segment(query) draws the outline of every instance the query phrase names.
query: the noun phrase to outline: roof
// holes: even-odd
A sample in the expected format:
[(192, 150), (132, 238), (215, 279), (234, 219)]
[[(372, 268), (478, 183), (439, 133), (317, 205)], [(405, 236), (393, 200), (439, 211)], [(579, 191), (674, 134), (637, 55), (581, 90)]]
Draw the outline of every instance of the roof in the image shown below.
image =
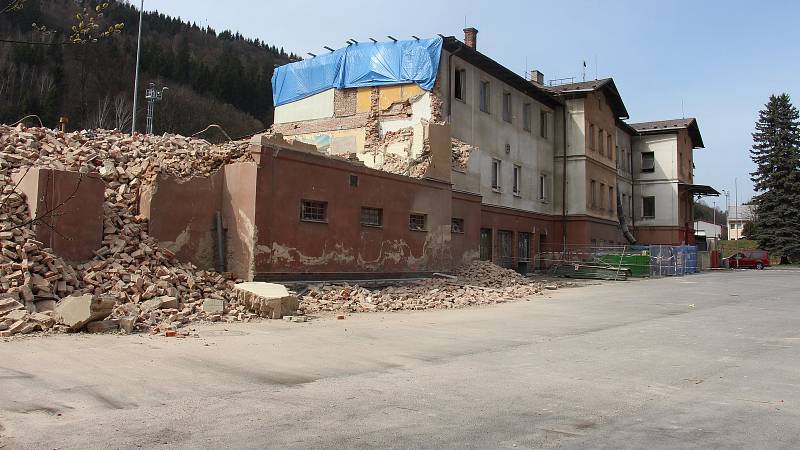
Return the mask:
[(443, 37), (443, 48), (452, 54), (480, 69), (510, 86), (549, 106), (554, 108), (561, 105), (557, 98), (543, 87), (537, 85), (519, 75), (475, 49), (471, 48), (453, 36)]
[(587, 93), (597, 91), (603, 91), (607, 96), (611, 105), (612, 109), (617, 117), (626, 119), (630, 117), (619, 92), (612, 78), (601, 79), (564, 84), (553, 86), (548, 86), (547, 89), (557, 95), (567, 97), (574, 97), (583, 96)]
[(687, 128), (693, 143), (693, 148), (704, 148), (704, 146), (696, 118), (685, 118), (683, 119), (677, 119), (636, 123), (630, 124), (631, 127), (637, 131), (640, 135), (655, 134), (661, 134)]
[(728, 209), (728, 216), (727, 216), (729, 220), (742, 220), (747, 221), (752, 220), (753, 216), (753, 209), (752, 205), (744, 204), (738, 205), (730, 205)]
[(687, 184), (681, 183), (681, 185), (686, 187), (689, 193), (699, 196), (712, 196), (717, 197), (721, 195), (717, 190), (710, 186), (706, 185), (691, 184)]

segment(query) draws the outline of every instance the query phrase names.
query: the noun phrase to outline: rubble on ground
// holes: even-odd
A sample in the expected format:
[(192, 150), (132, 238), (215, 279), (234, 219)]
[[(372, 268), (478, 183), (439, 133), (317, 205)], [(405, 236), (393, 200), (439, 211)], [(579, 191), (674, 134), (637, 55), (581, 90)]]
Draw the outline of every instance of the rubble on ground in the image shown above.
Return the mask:
[[(147, 220), (138, 215), (138, 197), (140, 189), (151, 186), (160, 172), (183, 180), (195, 176), (209, 176), (226, 164), (250, 159), (248, 141), (215, 145), (203, 140), (173, 135), (138, 135), (134, 137), (118, 131), (100, 130), (65, 133), (44, 128), (0, 126), (0, 296), (22, 306), (13, 309), (26, 311), (26, 316), (12, 322), (8, 317), (9, 311), (0, 310), (0, 337), (36, 331), (64, 331), (70, 328), (43, 320), (43, 315), (53, 315), (54, 302), (72, 295), (89, 295), (114, 299), (116, 305), (108, 320), (119, 320), (132, 331), (149, 331), (158, 332), (197, 320), (249, 320), (257, 317), (236, 304), (233, 289), (236, 280), (231, 275), (202, 270), (189, 263), (182, 263), (147, 234)], [(99, 174), (106, 185), (104, 208), (104, 242), (92, 261), (73, 266), (66, 263), (34, 238), (27, 203), (11, 181), (12, 172), (31, 167), (49, 168)], [(165, 296), (177, 298), (179, 302), (153, 309), (139, 307), (147, 301)], [(223, 315), (217, 307), (213, 316), (204, 312), (203, 305), (207, 299), (215, 299), (227, 305)]]
[(306, 314), (312, 314), (328, 312), (380, 312), (406, 310), (446, 309), (480, 305), (503, 303), (528, 297), (539, 294), (545, 289), (545, 283), (529, 279), (511, 270), (502, 268), (489, 262), (477, 261), (457, 269), (455, 279), (449, 277), (435, 278), (379, 289), (370, 289), (356, 284), (326, 285), (312, 286), (301, 296), (299, 310)]

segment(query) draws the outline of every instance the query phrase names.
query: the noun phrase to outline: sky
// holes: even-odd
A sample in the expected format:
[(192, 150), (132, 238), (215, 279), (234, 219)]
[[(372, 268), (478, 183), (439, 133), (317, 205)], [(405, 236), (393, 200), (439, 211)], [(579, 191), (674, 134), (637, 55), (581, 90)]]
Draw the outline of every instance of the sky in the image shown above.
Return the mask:
[[(145, 9), (158, 11), (222, 31), (227, 28), (301, 55), (324, 52), (323, 46), (342, 47), (349, 38), (364, 41), (371, 37), (382, 41), (388, 35), (400, 38), (452, 35), (462, 39), (464, 25), (478, 28), (478, 50), (521, 75), (534, 68), (544, 72), (546, 80), (569, 77), (582, 78), (582, 62), (587, 61), (586, 79), (613, 77), (634, 122), (696, 116), (706, 148), (695, 150), (695, 182), (730, 192), (730, 205), (734, 203), (737, 185), (740, 204), (754, 195), (749, 173), (755, 170), (749, 154), (755, 122), (771, 94), (788, 93), (800, 106), (800, 55), (797, 49), (796, 23), (800, 17), (800, 2), (788, 1), (692, 0), (524, 1), (435, 1), (407, 0), (400, 2), (371, 1), (342, 4), (319, 0), (296, 1), (194, 0), (145, 0)], [(725, 195), (705, 200), (724, 209), (726, 202)]]

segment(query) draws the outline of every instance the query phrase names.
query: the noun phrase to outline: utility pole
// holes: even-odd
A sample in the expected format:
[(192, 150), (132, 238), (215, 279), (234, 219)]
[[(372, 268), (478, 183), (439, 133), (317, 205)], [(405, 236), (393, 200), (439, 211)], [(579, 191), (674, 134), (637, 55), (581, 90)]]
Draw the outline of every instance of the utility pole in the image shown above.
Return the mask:
[(143, 8), (144, 0), (141, 0), (140, 11), (138, 35), (137, 46), (137, 52), (135, 73), (135, 77), (133, 101), (132, 128), (131, 135), (135, 133), (136, 129), (137, 107), (138, 98), (139, 80), (140, 56), (142, 31), (143, 13)]
[(146, 134), (153, 134), (154, 116), (155, 103), (162, 100), (164, 92), (170, 88), (164, 87), (159, 90), (155, 88), (155, 83), (150, 83), (149, 87), (146, 92), (146, 98), (148, 102), (147, 116), (146, 129)]

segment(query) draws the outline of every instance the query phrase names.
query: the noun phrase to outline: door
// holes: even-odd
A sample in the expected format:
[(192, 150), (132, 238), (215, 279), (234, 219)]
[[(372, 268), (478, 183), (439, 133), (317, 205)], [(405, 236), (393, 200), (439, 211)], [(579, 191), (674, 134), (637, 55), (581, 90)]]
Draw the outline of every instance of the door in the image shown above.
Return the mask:
[(500, 230), (498, 231), (499, 259), (500, 257), (499, 265), (506, 268), (511, 268), (514, 266), (513, 251), (513, 231)]
[(528, 272), (531, 265), (531, 243), (532, 237), (531, 233), (523, 232), (518, 233), (518, 271), (524, 274)]
[(492, 230), (483, 228), (480, 231), (480, 259), (484, 261), (492, 261)]

